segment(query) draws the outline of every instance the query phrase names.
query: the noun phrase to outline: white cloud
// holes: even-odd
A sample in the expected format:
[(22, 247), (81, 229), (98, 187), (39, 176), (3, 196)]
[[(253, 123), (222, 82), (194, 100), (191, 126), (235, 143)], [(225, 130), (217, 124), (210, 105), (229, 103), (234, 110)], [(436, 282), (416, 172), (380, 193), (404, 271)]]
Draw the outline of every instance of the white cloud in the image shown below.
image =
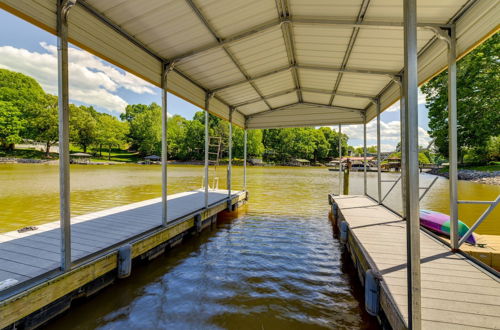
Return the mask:
[[(385, 122), (381, 121), (381, 151), (390, 151), (395, 150), (397, 143), (400, 142), (400, 121), (395, 121)], [(363, 129), (362, 125), (347, 125), (342, 127), (342, 133), (347, 134), (350, 139), (353, 140), (363, 141)], [(367, 125), (367, 144), (368, 146), (376, 144), (376, 121), (372, 119)], [(426, 147), (431, 140), (426, 130), (422, 127), (418, 127), (419, 145)], [(361, 144), (355, 147), (363, 146)]]
[[(121, 71), (99, 59), (95, 56), (85, 51), (69, 47), (69, 94), (71, 100), (103, 108), (115, 114), (122, 113), (128, 103), (122, 98), (115, 94), (120, 87), (138, 94), (156, 94), (152, 85), (129, 73)], [(24, 73), (36, 79), (48, 93), (57, 94), (57, 47), (43, 42), (39, 44), (48, 52), (39, 52), (8, 46), (0, 46), (0, 67), (15, 71)]]
[[(384, 112), (395, 112), (400, 110), (400, 102), (398, 99), (398, 101), (385, 110)], [(425, 105), (426, 101), (425, 94), (423, 94), (419, 89), (418, 91), (418, 104), (421, 105)]]

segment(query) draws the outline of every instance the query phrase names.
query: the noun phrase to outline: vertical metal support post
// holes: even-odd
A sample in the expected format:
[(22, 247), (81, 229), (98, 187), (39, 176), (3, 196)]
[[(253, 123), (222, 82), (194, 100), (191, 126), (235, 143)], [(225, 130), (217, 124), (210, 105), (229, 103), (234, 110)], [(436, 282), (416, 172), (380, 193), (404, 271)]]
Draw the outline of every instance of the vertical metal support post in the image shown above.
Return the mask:
[(342, 193), (342, 155), (341, 140), (342, 142), (341, 135), (341, 124), (339, 124), (339, 132), (338, 130), (339, 137), (338, 141), (339, 157), (339, 168), (338, 172), (339, 176), (339, 197)]
[(363, 183), (364, 191), (364, 195), (367, 195), (367, 137), (366, 118), (366, 113), (364, 114), (363, 129), (363, 155), (364, 159), (363, 160), (364, 164)]
[(375, 103), (377, 112), (377, 188), (378, 204), (382, 204), (381, 177), (381, 143), (380, 122), (380, 112), (381, 110), (380, 99), (377, 99)]
[(407, 235), (407, 258), (408, 272), (407, 276), (408, 286), (408, 329), (421, 329), (421, 283), (420, 260), (420, 233), (419, 210), (419, 177), (418, 154), (418, 82), (417, 59), (417, 7), (416, 0), (404, 0), (404, 80), (405, 122), (404, 132), (406, 148), (405, 161), (406, 172), (405, 201), (405, 207)]
[(234, 109), (232, 108), (231, 107), (229, 114), (229, 127), (228, 148), (228, 158), (227, 179), (227, 184), (228, 196), (229, 200), (231, 198), (232, 170), (232, 117)]
[(247, 130), (245, 127), (244, 132), (244, 159), (243, 178), (243, 190), (246, 191), (247, 189)]
[(167, 103), (167, 84), (168, 74), (172, 68), (172, 65), (163, 64), (162, 77), (161, 81), (162, 97), (162, 131), (161, 142), (162, 146), (161, 153), (161, 160), (162, 182), (162, 225), (166, 226), (168, 221), (167, 200), (167, 158), (168, 154), (167, 139), (168, 120)]
[(450, 31), (451, 33), (448, 45), (448, 124), (449, 146), (449, 169), (450, 223), (450, 232), (451, 246), (452, 250), (458, 249), (458, 243), (459, 239), (458, 234), (458, 194), (457, 183), (458, 179), (457, 164), (458, 160), (457, 153), (457, 100), (456, 77), (456, 42), (455, 29), (453, 26)]
[(400, 92), (400, 137), (401, 167), (401, 189), (402, 205), (402, 209), (401, 213), (403, 218), (406, 219), (405, 201), (406, 201), (406, 168), (406, 151), (407, 149), (405, 136), (404, 131), (406, 126), (405, 115), (405, 109), (404, 86), (404, 80), (401, 76), (401, 80), (399, 80)]
[(59, 123), (59, 172), (60, 206), (61, 253), (61, 270), (68, 271), (71, 267), (71, 228), (70, 197), (70, 179), (69, 156), (69, 85), (68, 62), (68, 13), (74, 2), (59, 0), (57, 7), (57, 25), (58, 47), (58, 101)]
[(209, 104), (211, 96), (212, 95), (208, 94), (206, 95), (205, 104), (205, 151), (204, 174), (204, 192), (205, 190), (204, 198), (204, 202), (205, 208), (208, 208), (208, 199), (209, 179), (209, 163), (208, 165), (209, 159), (209, 111), (208, 113), (209, 108)]

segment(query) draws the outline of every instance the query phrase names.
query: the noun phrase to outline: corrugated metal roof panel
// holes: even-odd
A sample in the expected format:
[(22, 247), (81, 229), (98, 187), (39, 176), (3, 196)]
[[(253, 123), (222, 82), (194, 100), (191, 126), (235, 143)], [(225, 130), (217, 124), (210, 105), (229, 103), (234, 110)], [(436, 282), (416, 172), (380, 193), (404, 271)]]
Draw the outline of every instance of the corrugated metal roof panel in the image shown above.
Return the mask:
[(276, 9), (274, 1), (264, 0), (232, 0), (228, 1), (212, 0), (201, 0), (195, 2), (203, 13), (208, 19), (211, 25), (215, 28), (217, 33), (223, 38), (227, 37), (263, 23), (272, 20), (278, 21)]
[(368, 78), (367, 75), (355, 73), (344, 73), (341, 82), (339, 86), (338, 91), (355, 93), (371, 95), (377, 95), (381, 89), (389, 83), (390, 77), (379, 75), (370, 75)]
[(299, 16), (330, 17), (344, 17), (353, 20), (355, 20), (362, 2), (361, 0), (336, 0), (333, 6), (332, 0), (292, 0), (294, 1), (289, 1), (292, 13)]
[(290, 104), (297, 103), (298, 101), (297, 93), (296, 92), (292, 92), (287, 94), (267, 99), (270, 105), (274, 108), (287, 105)]
[(338, 74), (337, 72), (329, 71), (324, 71), (304, 69), (299, 69), (299, 71), (301, 82), (301, 87), (321, 89), (329, 88), (332, 89), (337, 78)]
[(370, 102), (369, 100), (365, 98), (361, 98), (344, 96), (336, 95), (334, 99), (333, 105), (336, 106), (350, 107), (352, 108), (365, 109), (365, 108)]
[[(226, 42), (224, 38), (245, 32), (252, 26), (254, 34), (227, 45), (249, 76), (259, 75), (283, 67), (288, 61), (280, 29), (266, 27), (266, 32), (256, 32), (258, 26), (279, 21), (275, 1), (269, 0), (192, 0), (205, 20), (200, 19), (185, 1), (167, 0), (151, 0), (147, 2), (128, 0), (80, 0), (69, 14), (69, 30), (71, 42), (159, 86), (162, 62), (172, 56), (209, 46), (216, 47), (180, 61), (175, 68), (184, 74), (172, 73), (169, 77), (169, 90), (197, 105), (204, 106), (205, 90), (244, 80), (242, 73), (217, 44)], [(353, 30), (351, 26), (308, 24), (292, 23), (298, 66), (305, 65), (340, 67)], [(403, 64), (402, 33), (401, 27), (377, 28), (362, 26), (346, 67), (400, 72)], [(457, 22), (457, 54), (463, 54), (476, 45), (481, 39), (499, 28), (500, 6), (499, 1), (477, 0), (463, 14)], [(291, 21), (299, 17), (338, 19), (354, 22), (362, 1), (290, 0)], [(381, 100), (382, 108), (387, 107), (399, 97), (399, 88), (396, 84), (388, 85), (389, 77), (379, 75), (344, 73), (337, 92), (376, 95), (384, 91)], [(0, 6), (54, 33), (56, 24), (56, 0), (1, 0)], [(302, 93), (305, 101), (325, 102), (329, 94), (313, 93), (310, 89), (332, 91), (338, 76), (336, 72), (299, 69), (300, 85), (310, 90)], [(463, 0), (418, 0), (418, 21), (447, 23), (467, 1)], [(446, 67), (446, 45), (441, 40), (431, 45), (419, 59), (419, 82), (424, 81)], [(402, 3), (391, 0), (371, 0), (364, 19), (370, 21), (402, 22)], [(267, 75), (254, 81), (264, 96), (296, 88), (290, 70)], [(221, 99), (233, 104), (255, 99), (259, 96), (246, 83), (219, 92)], [(276, 127), (308, 125), (320, 121), (309, 114), (283, 119), (282, 114), (293, 114), (287, 111), (277, 115), (270, 112), (260, 119), (269, 117), (270, 123)], [(334, 101), (350, 107), (358, 107), (364, 99), (335, 96)], [(210, 110), (226, 119), (229, 109), (222, 101), (216, 100)], [(269, 109), (260, 101), (240, 108), (244, 114)], [(93, 5), (98, 14), (106, 16), (116, 27), (110, 27), (85, 9), (88, 4)], [(433, 34), (419, 28), (419, 44), (420, 48)], [(217, 42), (202, 21), (206, 21), (221, 38)], [(368, 119), (373, 118), (373, 106), (368, 106)], [(328, 123), (335, 124), (335, 118), (327, 117)], [(120, 27), (131, 37), (119, 33)], [(138, 44), (144, 44), (150, 49), (144, 50)], [(243, 115), (238, 114), (240, 123), (244, 121)], [(338, 121), (347, 122), (343, 117), (337, 117)], [(311, 109), (303, 106), (302, 110)]]
[(254, 76), (280, 67), (284, 67), (289, 64), (281, 28), (277, 27), (251, 38), (244, 39), (231, 45), (229, 48), (237, 58), (243, 67), (250, 76)]
[(245, 78), (230, 58), (225, 53), (221, 48), (206, 52), (201, 55), (191, 57), (188, 59), (177, 64), (175, 66), (190, 77), (196, 77), (196, 81), (203, 85), (209, 89), (213, 89), (218, 86), (227, 84)]
[(245, 115), (249, 115), (268, 110), (269, 109), (267, 105), (262, 101), (258, 101), (260, 102), (253, 103), (251, 104), (238, 107), (238, 110)]
[[(381, 29), (360, 29), (348, 63), (348, 67), (363, 67), (376, 68), (387, 71), (398, 72), (404, 64), (403, 58), (404, 52), (403, 44), (404, 36), (402, 29), (384, 29), (382, 34)], [(434, 32), (427, 30), (419, 30), (417, 36), (417, 46), (419, 50), (434, 36)]]
[(329, 66), (340, 66), (352, 32), (352, 28), (322, 26), (318, 25), (311, 26), (303, 25), (293, 25), (297, 58), (300, 64), (311, 64)]
[(309, 126), (325, 126), (339, 123), (348, 124), (358, 124), (363, 122), (363, 118), (359, 113), (346, 111), (329, 109), (298, 104), (296, 106), (280, 110), (266, 112), (249, 117), (247, 121), (247, 128), (275, 128), (286, 127)]
[(328, 104), (331, 97), (331, 95), (327, 94), (317, 93), (307, 92), (303, 91), (302, 93), (304, 101), (307, 102), (317, 103), (324, 104)]
[(255, 80), (255, 83), (261, 92), (265, 95), (269, 95), (278, 92), (287, 90), (295, 87), (291, 72), (290, 71), (286, 71), (274, 75)]
[(230, 104), (235, 104), (247, 101), (258, 98), (259, 96), (253, 87), (248, 83), (240, 84), (233, 87), (228, 88), (216, 93), (220, 97)]
[[(419, 0), (417, 8), (417, 17), (419, 21), (432, 22), (444, 24), (447, 23), (452, 14), (458, 11), (468, 0)], [(374, 21), (391, 21), (402, 22), (403, 10), (403, 1), (385, 0), (371, 0), (365, 16), (365, 20)]]
[(200, 47), (215, 42), (215, 40), (208, 30), (203, 26), (185, 1), (176, 1), (150, 0), (146, 2), (130, 1), (121, 1), (118, 5), (106, 10), (106, 1), (91, 0), (93, 1), (86, 1), (106, 16), (112, 18), (115, 23), (119, 25), (148, 46), (153, 48), (164, 57), (169, 58), (183, 53), (191, 49)]

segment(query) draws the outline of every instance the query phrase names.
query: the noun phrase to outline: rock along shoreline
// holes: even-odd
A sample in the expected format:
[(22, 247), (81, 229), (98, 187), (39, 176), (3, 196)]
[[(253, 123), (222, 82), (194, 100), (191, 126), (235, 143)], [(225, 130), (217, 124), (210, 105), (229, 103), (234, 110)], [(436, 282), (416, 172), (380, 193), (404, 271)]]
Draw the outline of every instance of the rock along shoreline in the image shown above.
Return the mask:
[[(464, 169), (458, 169), (458, 179), (463, 180), (485, 184), (500, 185), (500, 171), (494, 171), (490, 172)], [(439, 169), (433, 169), (426, 173), (444, 177), (449, 178), (449, 172), (439, 173)]]

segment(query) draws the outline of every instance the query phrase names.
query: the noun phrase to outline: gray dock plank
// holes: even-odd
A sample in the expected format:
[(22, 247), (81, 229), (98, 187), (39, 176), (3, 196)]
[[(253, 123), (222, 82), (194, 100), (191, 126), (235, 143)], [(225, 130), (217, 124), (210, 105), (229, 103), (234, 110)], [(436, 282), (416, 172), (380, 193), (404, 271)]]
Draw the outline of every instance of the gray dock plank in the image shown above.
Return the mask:
[[(74, 217), (71, 219), (72, 241), (72, 259), (76, 260), (98, 251), (155, 228), (161, 225), (161, 197), (112, 208)], [(37, 230), (20, 233), (15, 231), (0, 233), (0, 282), (12, 278), (21, 282), (55, 269), (59, 266), (60, 256), (60, 225), (58, 221), (39, 225)], [(173, 221), (200, 211), (204, 208), (204, 191), (191, 191), (168, 196), (168, 220)], [(227, 190), (209, 191), (209, 204), (220, 202), (227, 198)], [(240, 192), (234, 190), (233, 197), (237, 196)]]
[[(498, 279), (482, 270), (464, 257), (450, 252), (448, 247), (421, 231), (420, 238), (421, 249), (422, 297), (422, 309), (423, 329), (459, 329), (480, 328), (491, 329), (500, 328), (500, 283)], [(365, 196), (333, 196), (344, 218), (349, 224), (350, 230), (378, 269), (389, 291), (388, 294), (394, 298), (400, 312), (407, 322), (406, 239), (406, 224), (396, 215)]]

